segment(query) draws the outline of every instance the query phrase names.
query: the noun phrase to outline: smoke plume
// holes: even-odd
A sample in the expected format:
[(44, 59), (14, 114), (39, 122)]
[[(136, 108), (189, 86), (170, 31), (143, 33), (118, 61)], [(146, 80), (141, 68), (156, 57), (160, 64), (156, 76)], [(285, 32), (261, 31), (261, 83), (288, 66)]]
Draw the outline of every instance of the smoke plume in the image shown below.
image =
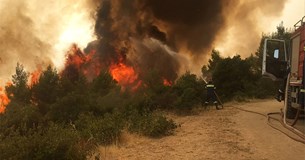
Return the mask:
[(181, 64), (179, 59), (187, 59), (184, 57), (192, 57), (197, 58), (207, 53), (211, 48), (216, 36), (226, 24), (225, 11), (232, 6), (235, 2), (228, 2), (224, 0), (214, 0), (202, 1), (192, 0), (188, 1), (184, 0), (178, 0), (174, 1), (168, 0), (136, 0), (132, 1), (112, 0), (103, 0), (97, 14), (95, 28), (96, 35), (100, 41), (97, 49), (103, 58), (101, 58), (105, 63), (105, 59), (118, 59), (117, 52), (123, 50), (126, 56), (126, 60), (133, 64), (135, 68), (140, 68), (140, 72), (155, 69), (161, 72), (161, 76), (173, 81), (178, 75), (179, 69), (183, 68), (187, 68), (185, 64)]
[[(101, 0), (101, 6), (97, 12), (95, 30), (97, 36), (99, 40), (98, 48), (98, 52), (102, 54), (104, 60), (110, 57), (115, 59), (118, 54), (116, 54), (117, 50), (124, 50), (124, 55), (135, 67), (144, 68), (153, 68), (161, 71), (165, 68), (171, 71), (171, 75), (164, 74), (163, 76), (174, 80), (179, 72), (183, 72), (186, 70), (199, 71), (201, 66), (205, 63), (210, 52), (213, 47), (220, 48), (228, 55), (238, 54), (247, 55), (254, 52), (258, 46), (261, 34), (262, 26), (260, 19), (280, 16), (285, 4), (285, 0), (280, 0), (275, 3), (271, 0), (253, 0), (249, 1), (231, 0), (207, 0), (203, 1), (191, 0), (135, 0), (131, 1), (115, 0)], [(149, 64), (146, 60), (149, 59)], [(168, 47), (166, 50), (164, 46)], [(162, 63), (165, 61), (169, 63)]]
[(85, 47), (87, 43), (93, 39), (93, 26), (94, 20), (92, 15), (97, 7), (94, 7), (92, 1), (86, 2), (79, 0), (50, 1), (28, 0), (25, 1), (21, 0), (0, 0), (0, 13), (1, 15), (0, 24), (0, 83), (2, 84), (9, 80), (14, 72), (17, 62), (23, 64), (28, 71), (31, 72), (37, 68), (37, 66), (45, 66), (51, 64), (55, 66), (59, 69), (62, 67), (65, 60), (65, 52), (73, 42), (77, 43), (81, 46)]
[(153, 69), (158, 71), (163, 78), (174, 81), (181, 72), (188, 70), (197, 73), (206, 61), (212, 48), (219, 48), (224, 55), (232, 55), (236, 53), (244, 55), (248, 55), (256, 50), (264, 25), (273, 18), (280, 16), (287, 0), (249, 0), (245, 1), (239, 0), (124, 0), (65, 0), (61, 1), (17, 0), (0, 0), (0, 73), (1, 83), (7, 80), (13, 72), (17, 62), (22, 63), (29, 71), (33, 70), (39, 65), (45, 65), (52, 64), (60, 69), (64, 66), (66, 50), (75, 42), (82, 48), (86, 47), (84, 51), (87, 55), (94, 51), (93, 59), (100, 64), (93, 67), (105, 67), (117, 62), (123, 62), (127, 65), (133, 67), (140, 76)]
[[(223, 54), (230, 56), (237, 54), (241, 55), (244, 57), (246, 57), (253, 53), (257, 50), (263, 32), (266, 33), (266, 30), (270, 27), (272, 20), (280, 16), (285, 6), (287, 0), (280, 0), (276, 1), (268, 0), (258, 0), (242, 1), (240, 0), (234, 7), (230, 9), (226, 16), (227, 22), (228, 22), (223, 31), (219, 34), (215, 44), (215, 47), (220, 49)], [(281, 24), (278, 20), (277, 24)], [(274, 32), (276, 29), (274, 26)]]

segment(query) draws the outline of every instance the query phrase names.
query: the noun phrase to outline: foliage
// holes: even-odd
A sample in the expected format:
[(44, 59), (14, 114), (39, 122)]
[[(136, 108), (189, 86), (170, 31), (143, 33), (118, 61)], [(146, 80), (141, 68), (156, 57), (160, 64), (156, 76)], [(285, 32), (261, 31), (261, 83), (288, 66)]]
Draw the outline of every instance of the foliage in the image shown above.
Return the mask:
[(28, 78), (29, 74), (25, 72), (23, 65), (17, 63), (16, 72), (12, 77), (12, 85), (7, 86), (6, 89), (7, 94), (11, 100), (15, 100), (20, 102), (28, 104), (30, 103), (31, 94), (28, 84), (27, 86)]
[[(117, 142), (123, 130), (151, 137), (160, 137), (172, 134), (177, 126), (173, 121), (160, 114), (160, 109), (173, 109), (177, 111), (188, 111), (205, 99), (205, 82), (194, 74), (186, 72), (170, 85), (164, 85), (164, 79), (158, 71), (152, 70), (141, 74), (142, 79), (140, 88), (136, 91), (127, 89), (123, 92), (116, 82), (107, 71), (101, 71), (99, 75), (91, 81), (88, 81), (81, 71), (73, 65), (67, 66), (59, 75), (54, 67), (48, 66), (42, 73), (37, 83), (30, 86), (27, 84), (29, 75), (21, 65), (17, 63), (16, 72), (12, 77), (12, 85), (6, 87), (6, 91), (11, 101), (8, 105), (4, 114), (0, 114), (0, 159), (86, 159), (94, 149), (96, 145), (107, 145)], [(260, 46), (255, 54), (243, 59), (238, 55), (231, 57), (221, 57), (219, 51), (213, 50), (207, 65), (202, 66), (202, 77), (212, 78), (219, 94), (223, 100), (237, 100), (242, 101), (248, 98), (263, 98), (270, 97), (277, 89), (278, 84), (261, 76), (262, 45), (265, 38), (281, 38), (287, 40), (290, 34), (280, 25), (277, 32), (267, 35), (263, 35)]]
[(223, 59), (220, 55), (220, 52), (214, 49), (212, 50), (211, 59), (210, 58), (208, 62), (209, 62), (208, 65), (208, 69), (213, 71), (216, 67), (218, 63), (219, 62)]
[(254, 55), (252, 53), (248, 58), (243, 59), (238, 55), (231, 57), (224, 58), (220, 56), (219, 52), (215, 50), (212, 51), (211, 57), (208, 62), (208, 65), (204, 65), (202, 68), (202, 72), (203, 76), (208, 78), (211, 74), (214, 82), (217, 87), (217, 93), (221, 96), (222, 100), (244, 100), (247, 98), (266, 98), (271, 96), (275, 94), (277, 89), (275, 89), (279, 87), (279, 82), (274, 82), (261, 76), (261, 71), (264, 41), (266, 38), (277, 39), (281, 39), (285, 40), (288, 44), (291, 34), (281, 23), (277, 28), (277, 32), (269, 34), (263, 34), (258, 48)]
[(71, 121), (75, 121), (81, 112), (85, 112), (89, 110), (90, 106), (87, 95), (72, 92), (67, 95), (56, 101), (57, 102), (53, 104), (49, 107), (51, 108), (47, 115), (50, 120), (59, 122), (63, 122), (67, 123)]
[(11, 102), (6, 108), (6, 110), (5, 114), (1, 114), (0, 117), (0, 133), (4, 134), (8, 134), (11, 130), (19, 131), (21, 133), (25, 132), (28, 129), (33, 128), (39, 124), (43, 121), (43, 116), (39, 113), (38, 109), (30, 105), (21, 106), (20, 104), (15, 102)]
[(56, 69), (54, 69), (50, 66), (48, 66), (46, 70), (42, 72), (42, 73), (38, 81), (38, 83), (33, 84), (32, 89), (31, 87), (32, 93), (32, 101), (35, 102), (40, 110), (40, 112), (44, 114), (48, 112), (50, 108), (48, 108), (50, 105), (56, 102), (57, 98), (59, 98), (59, 76), (57, 73)]
[(101, 71), (98, 77), (93, 80), (92, 85), (92, 91), (99, 94), (100, 95), (104, 95), (110, 92), (110, 90), (116, 87), (117, 82), (114, 80), (108, 71)]
[(123, 120), (120, 115), (120, 114), (116, 113), (114, 114), (107, 114), (102, 117), (97, 117), (92, 114), (81, 114), (76, 122), (76, 129), (80, 131), (83, 137), (97, 144), (101, 144), (105, 145), (110, 144), (117, 141), (119, 138), (121, 133), (124, 126)]
[(51, 124), (47, 127), (43, 127), (39, 126), (35, 129), (28, 130), (26, 134), (21, 135), (18, 131), (12, 131), (9, 135), (4, 137), (1, 132), (0, 135), (1, 142), (0, 145), (0, 159), (74, 159), (86, 159), (86, 156), (89, 155), (92, 149), (92, 145), (81, 139), (76, 131), (72, 128), (68, 126), (63, 126), (55, 124)]
[(237, 55), (232, 58), (228, 57), (219, 62), (219, 63), (215, 69), (213, 75), (213, 79), (215, 84), (218, 88), (219, 93), (221, 94), (224, 99), (230, 99), (234, 97), (236, 93), (245, 93), (246, 96), (249, 91), (249, 85), (254, 85), (254, 82), (259, 78), (254, 74), (256, 73), (251, 72), (251, 67), (250, 63), (246, 60), (242, 60), (240, 56)]
[[(91, 81), (87, 81), (86, 77), (74, 68), (69, 68), (59, 75), (53, 67), (49, 66), (42, 72), (38, 82), (30, 86), (27, 85), (29, 73), (26, 73), (22, 65), (17, 64), (16, 73), (13, 77), (13, 84), (7, 88), (7, 93), (11, 95), (11, 100), (6, 109), (5, 113), (0, 115), (0, 143), (1, 159), (86, 159), (91, 153), (97, 145), (108, 145), (117, 142), (124, 128), (128, 128), (130, 131), (153, 137), (158, 137), (171, 134), (176, 126), (172, 120), (169, 120), (163, 116), (153, 113), (157, 106), (162, 106), (168, 104), (166, 99), (159, 98), (159, 95), (173, 95), (169, 86), (164, 86), (161, 79), (158, 83), (153, 83), (154, 74), (146, 79), (145, 83), (151, 85), (147, 88), (144, 87), (137, 92), (126, 91), (122, 92), (120, 88), (108, 72), (101, 72), (99, 76)], [(128, 106), (134, 106), (129, 112)]]
[(189, 73), (191, 72), (187, 72), (179, 78), (173, 86), (173, 90), (177, 96), (177, 98), (174, 104), (174, 106), (178, 108), (178, 109), (187, 110), (191, 109), (194, 105), (200, 103), (203, 99), (203, 95), (205, 86), (203, 81), (197, 78), (198, 77), (194, 74)]
[[(142, 97), (142, 99), (146, 99), (147, 103), (149, 101), (151, 102), (150, 105), (151, 108), (169, 108), (171, 107), (174, 100), (176, 98), (171, 91), (171, 87), (169, 86), (165, 86), (163, 83), (163, 78), (161, 77), (159, 72), (155, 70), (151, 70), (150, 72), (145, 73), (143, 80), (143, 87), (137, 92), (138, 96), (137, 94), (138, 97)], [(141, 96), (144, 92), (145, 96)]]
[(128, 129), (130, 132), (134, 132), (140, 134), (141, 134), (152, 137), (160, 137), (172, 134), (174, 129), (178, 127), (177, 126), (172, 120), (169, 120), (165, 117), (161, 115), (156, 113), (148, 112), (147, 110), (143, 111), (140, 111), (133, 107), (134, 106), (129, 106), (128, 109), (127, 123)]

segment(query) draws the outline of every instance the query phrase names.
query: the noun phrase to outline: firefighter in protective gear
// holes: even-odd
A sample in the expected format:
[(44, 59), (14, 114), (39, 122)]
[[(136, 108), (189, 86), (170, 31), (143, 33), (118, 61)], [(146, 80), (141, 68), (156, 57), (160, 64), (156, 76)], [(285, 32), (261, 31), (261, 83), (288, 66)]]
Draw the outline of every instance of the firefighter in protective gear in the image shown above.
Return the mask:
[(213, 102), (213, 103), (216, 107), (217, 111), (219, 109), (218, 106), (218, 102), (216, 98), (215, 91), (216, 88), (212, 82), (213, 81), (209, 81), (206, 85), (206, 87), (205, 87), (207, 90), (207, 95), (205, 103), (206, 106), (207, 104), (208, 106), (209, 102)]

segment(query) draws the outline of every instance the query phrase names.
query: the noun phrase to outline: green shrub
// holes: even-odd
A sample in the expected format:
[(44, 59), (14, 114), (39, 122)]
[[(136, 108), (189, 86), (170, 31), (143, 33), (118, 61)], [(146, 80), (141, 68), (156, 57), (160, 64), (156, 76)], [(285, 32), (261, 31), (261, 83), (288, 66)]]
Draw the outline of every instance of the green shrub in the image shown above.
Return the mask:
[(121, 95), (119, 88), (115, 88), (117, 89), (112, 89), (109, 93), (103, 96), (98, 96), (94, 97), (93, 95), (94, 100), (90, 97), (94, 103), (90, 106), (93, 107), (89, 110), (92, 112), (96, 115), (100, 115), (101, 116), (105, 114), (106, 113), (110, 113), (116, 108), (120, 108), (118, 107), (124, 106), (125, 101), (126, 101)]
[(169, 120), (165, 117), (160, 115), (153, 115), (150, 117), (148, 117), (149, 122), (144, 124), (149, 126), (143, 127), (146, 129), (144, 130), (143, 131), (144, 135), (146, 135), (152, 137), (158, 137), (173, 134), (173, 130), (178, 127), (177, 126), (174, 122), (173, 120)]
[(171, 120), (169, 120), (165, 117), (159, 114), (154, 114), (150, 112), (142, 113), (141, 115), (138, 111), (134, 110), (130, 112), (130, 116), (128, 120), (128, 124), (127, 127), (129, 131), (151, 137), (160, 137), (172, 134), (174, 129), (177, 127), (175, 123)]
[(107, 145), (116, 142), (120, 136), (123, 128), (124, 124), (119, 114), (106, 114), (102, 117), (96, 117), (92, 114), (82, 114), (76, 122), (76, 128), (81, 132), (82, 136), (89, 140), (93, 141), (97, 144)]
[(0, 150), (0, 159), (63, 159), (86, 159), (86, 156), (90, 154), (91, 150), (93, 149), (93, 145), (90, 144), (85, 141), (83, 141), (76, 131), (71, 127), (52, 124), (46, 128), (38, 127), (35, 129), (29, 130), (26, 135), (21, 135), (17, 132), (11, 132), (9, 136), (1, 137)]
[(281, 83), (284, 83), (282, 82), (277, 82), (270, 80), (272, 79), (266, 78), (262, 78), (260, 79), (259, 79), (257, 83), (257, 87), (254, 90), (256, 99), (257, 98), (268, 98), (274, 96), (277, 92)]
[(88, 95), (84, 94), (80, 94), (73, 92), (71, 92), (64, 97), (60, 99), (57, 100), (57, 102), (51, 105), (50, 110), (47, 114), (47, 116), (50, 120), (58, 122), (65, 122), (65, 123), (76, 120), (79, 114), (83, 112), (89, 111), (90, 105)]
[(246, 100), (249, 96), (245, 93), (240, 91), (238, 91), (234, 93), (233, 100), (240, 102), (246, 101)]
[(203, 96), (205, 93), (205, 86), (202, 80), (198, 79), (196, 75), (189, 72), (186, 72), (185, 74), (180, 77), (174, 85), (173, 87), (173, 91), (177, 96), (177, 97), (174, 103), (175, 108), (181, 110), (191, 110), (194, 105), (199, 103), (203, 100)]
[(23, 105), (15, 102), (11, 102), (6, 108), (6, 110), (5, 114), (0, 114), (0, 132), (4, 134), (9, 134), (9, 133), (12, 129), (14, 130), (18, 130), (19, 132), (28, 130), (38, 125), (38, 124), (43, 122), (43, 118), (39, 111), (37, 107), (30, 105)]
[(175, 105), (177, 109), (184, 110), (190, 110), (195, 104), (199, 102), (199, 100), (197, 99), (200, 99), (196, 96), (196, 92), (195, 89), (191, 88), (186, 88), (188, 89), (185, 89), (180, 97), (178, 97), (174, 104)]

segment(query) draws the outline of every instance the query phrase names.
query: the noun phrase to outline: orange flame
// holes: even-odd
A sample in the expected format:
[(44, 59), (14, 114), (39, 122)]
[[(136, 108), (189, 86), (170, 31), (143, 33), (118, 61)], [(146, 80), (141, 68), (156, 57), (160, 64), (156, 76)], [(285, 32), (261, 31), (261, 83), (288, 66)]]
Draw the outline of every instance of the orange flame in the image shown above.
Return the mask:
[(92, 50), (88, 53), (90, 54), (86, 54), (76, 45), (78, 44), (73, 44), (67, 53), (65, 64), (66, 67), (71, 65), (74, 66), (85, 75), (86, 75), (87, 78), (91, 78), (98, 76), (102, 68), (97, 57), (95, 57), (93, 56), (97, 53), (96, 52), (95, 50)]
[(81, 65), (86, 62), (87, 58), (86, 57), (78, 47), (76, 44), (73, 44), (68, 52), (66, 63), (66, 65), (72, 65), (70, 64), (77, 66), (79, 69)]
[(172, 82), (166, 79), (163, 79), (163, 85), (168, 86), (172, 86)]
[(138, 75), (133, 68), (134, 67), (130, 67), (122, 63), (117, 63), (119, 64), (114, 64), (110, 66), (110, 69), (109, 69), (112, 76), (120, 85), (125, 86), (133, 85), (136, 81), (138, 79)]
[[(4, 113), (5, 111), (6, 106), (10, 103), (10, 99), (8, 97), (5, 93), (5, 91), (1, 86), (0, 88), (0, 93), (1, 91), (0, 96), (0, 113)], [(7, 82), (6, 85), (7, 86), (13, 85), (12, 84), (11, 82)]]
[(30, 80), (30, 86), (32, 86), (37, 83), (38, 83), (41, 73), (42, 72), (41, 67), (37, 67), (39, 68), (35, 71), (31, 73)]

